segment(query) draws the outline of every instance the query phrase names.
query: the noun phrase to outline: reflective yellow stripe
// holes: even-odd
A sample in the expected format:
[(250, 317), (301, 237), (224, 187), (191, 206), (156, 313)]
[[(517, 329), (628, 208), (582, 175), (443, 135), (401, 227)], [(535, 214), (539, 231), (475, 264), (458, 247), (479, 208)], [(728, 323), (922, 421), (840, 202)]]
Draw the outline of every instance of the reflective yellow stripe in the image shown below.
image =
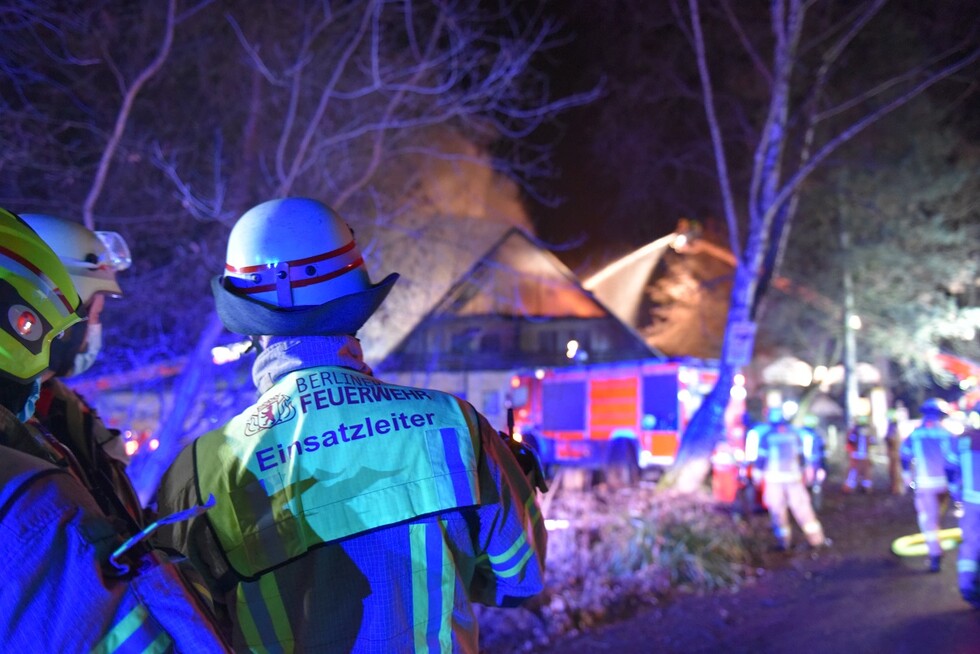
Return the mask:
[(206, 603), (209, 607), (213, 607), (214, 604), (212, 595), (209, 587), (205, 584), (201, 583), (198, 581), (193, 581), (191, 586)]
[(160, 654), (167, 651), (172, 643), (170, 637), (165, 633), (161, 632), (153, 642), (148, 647), (143, 650), (142, 654)]
[(538, 524), (542, 518), (539, 508), (537, 504), (535, 495), (532, 493), (525, 502), (525, 508), (527, 511), (532, 525)]
[(526, 544), (526, 538), (523, 532), (518, 539), (514, 542), (510, 548), (501, 554), (497, 555), (489, 554), (490, 563), (495, 565), (506, 561), (512, 557), (520, 548)]
[(524, 568), (524, 566), (533, 553), (529, 547), (519, 561), (509, 568), (505, 570), (496, 570), (496, 575), (502, 578), (507, 578), (515, 576)]
[[(91, 654), (110, 654), (114, 652), (128, 640), (133, 634), (137, 632), (147, 619), (148, 613), (142, 605), (137, 605), (121, 620), (115, 624), (112, 628), (95, 647), (91, 650)], [(161, 632), (146, 651), (153, 652), (162, 651), (171, 644), (170, 638), (166, 633)], [(162, 643), (163, 649), (157, 649), (159, 643)]]
[[(443, 653), (448, 654), (452, 653), (452, 613), (456, 583), (456, 569), (454, 560), (444, 537), (440, 537), (439, 545), (442, 551), (441, 602), (440, 630), (439, 638)], [(439, 523), (440, 534), (445, 534), (445, 525), (441, 519)]]
[(295, 646), (289, 618), (276, 582), (275, 575), (267, 574), (259, 579), (259, 585), (278, 640), (282, 647), (283, 654), (293, 654)]
[(248, 602), (244, 594), (244, 588), (242, 584), (239, 584), (236, 590), (237, 601), (236, 604), (236, 611), (238, 619), (238, 625), (246, 642), (252, 652), (256, 652), (260, 654), (265, 654), (266, 648), (260, 645), (262, 641), (249, 607)]
[(428, 594), (426, 560), (425, 524), (410, 524), (409, 529), (409, 535), (412, 570), (412, 614), (414, 626), (414, 649), (417, 654), (428, 654), (428, 647), (426, 638), (425, 627), (428, 611)]
[(448, 654), (452, 651), (452, 619), (453, 597), (456, 581), (456, 568), (444, 537), (444, 525), (440, 521), (409, 525), (409, 536), (412, 567), (412, 614), (414, 651), (419, 654), (441, 653)]

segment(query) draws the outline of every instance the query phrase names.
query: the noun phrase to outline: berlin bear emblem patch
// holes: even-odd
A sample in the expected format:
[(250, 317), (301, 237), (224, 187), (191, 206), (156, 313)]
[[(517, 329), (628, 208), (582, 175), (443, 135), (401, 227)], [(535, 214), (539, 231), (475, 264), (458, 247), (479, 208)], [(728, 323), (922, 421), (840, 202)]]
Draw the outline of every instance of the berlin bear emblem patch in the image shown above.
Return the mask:
[(248, 417), (244, 429), (245, 436), (253, 436), (276, 425), (290, 421), (296, 417), (296, 410), (293, 406), (289, 397), (285, 395), (277, 395), (254, 407), (255, 411)]

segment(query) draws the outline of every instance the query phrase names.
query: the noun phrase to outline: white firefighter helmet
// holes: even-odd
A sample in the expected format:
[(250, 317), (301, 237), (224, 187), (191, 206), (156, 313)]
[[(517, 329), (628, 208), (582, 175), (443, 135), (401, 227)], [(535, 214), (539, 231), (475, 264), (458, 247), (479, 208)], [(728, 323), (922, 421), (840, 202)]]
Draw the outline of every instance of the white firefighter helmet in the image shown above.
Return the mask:
[(949, 408), (947, 403), (943, 400), (939, 398), (928, 398), (920, 405), (920, 412), (924, 415), (937, 416), (941, 415), (945, 416), (949, 416)]
[(83, 305), (87, 304), (96, 293), (103, 292), (119, 298), (123, 293), (116, 279), (116, 273), (126, 269), (131, 265), (130, 251), (123, 237), (115, 232), (93, 231), (78, 222), (43, 214), (24, 213), (19, 215), (57, 254), (67, 269), (78, 292)]
[(354, 334), (378, 308), (398, 278), (393, 273), (378, 284), (372, 284), (352, 232), (344, 220), (325, 204), (309, 198), (285, 198), (262, 203), (246, 212), (236, 223), (229, 236), (224, 274), (211, 280), (219, 316), (230, 331), (247, 335), (309, 335)]

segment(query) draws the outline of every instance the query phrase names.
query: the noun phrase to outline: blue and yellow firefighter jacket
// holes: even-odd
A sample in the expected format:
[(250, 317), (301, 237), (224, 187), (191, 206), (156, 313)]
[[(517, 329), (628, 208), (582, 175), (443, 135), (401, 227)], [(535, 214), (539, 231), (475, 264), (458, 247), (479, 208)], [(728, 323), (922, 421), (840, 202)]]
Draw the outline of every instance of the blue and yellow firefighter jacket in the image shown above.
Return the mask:
[(900, 446), (900, 452), (903, 470), (907, 472), (914, 466), (915, 489), (947, 489), (946, 462), (952, 455), (952, 434), (937, 422), (926, 422), (912, 431)]
[[(789, 483), (803, 480), (804, 464), (814, 463), (805, 459), (805, 445), (804, 438), (800, 431), (788, 423), (778, 423), (760, 431), (756, 461), (757, 469), (763, 473), (766, 483)], [(808, 449), (813, 455), (813, 447)]]
[(189, 591), (174, 567), (153, 556), (142, 559), (145, 566), (122, 573), (110, 564), (110, 555), (123, 543), (120, 534), (55, 451), (48, 452), (41, 437), (0, 406), (0, 556), (4, 569), (0, 595), (0, 652), (86, 652), (104, 654), (134, 654), (154, 652), (229, 652), (194, 594)]
[(875, 439), (873, 435), (867, 427), (863, 425), (855, 425), (849, 432), (847, 436), (847, 443), (846, 448), (851, 459), (858, 460), (866, 460), (870, 458), (870, 447), (875, 444)]
[(162, 482), (159, 498), (161, 512), (176, 511), (214, 496), (217, 504), (205, 516), (167, 529), (163, 537), (200, 567), (218, 603), (224, 605), (237, 650), (287, 652), (477, 652), (478, 632), (471, 602), (502, 606), (514, 605), (542, 590), (546, 536), (533, 491), (501, 437), (468, 403), (446, 393), (385, 384), (370, 375), (335, 366), (297, 367), (279, 377), (258, 402), (220, 429), (203, 436), (180, 454)]
[(980, 505), (980, 430), (970, 429), (963, 435), (954, 439), (948, 459), (949, 464), (957, 471), (961, 492), (961, 498), (963, 502)]

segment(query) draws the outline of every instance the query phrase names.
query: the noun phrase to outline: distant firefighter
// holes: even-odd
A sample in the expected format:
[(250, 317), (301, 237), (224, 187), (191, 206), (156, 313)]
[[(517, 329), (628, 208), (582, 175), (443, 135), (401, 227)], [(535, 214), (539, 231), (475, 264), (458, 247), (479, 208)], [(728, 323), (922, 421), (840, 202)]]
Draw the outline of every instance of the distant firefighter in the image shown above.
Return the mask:
[(892, 495), (903, 495), (906, 487), (903, 483), (900, 451), (901, 441), (901, 434), (899, 428), (900, 420), (908, 417), (904, 406), (900, 406), (890, 412), (888, 427), (884, 438), (888, 461), (889, 490)]
[(769, 511), (773, 529), (779, 548), (788, 549), (792, 541), (792, 528), (787, 514), (791, 511), (811, 547), (822, 547), (829, 544), (814, 511), (806, 484), (814, 479), (815, 471), (815, 460), (806, 458), (806, 437), (801, 430), (790, 424), (779, 409), (771, 409), (769, 415), (769, 428), (760, 432), (757, 457), (752, 472), (755, 483), (766, 482), (763, 499)]
[(949, 462), (960, 483), (963, 512), (959, 522), (962, 533), (962, 541), (960, 545), (957, 566), (959, 589), (964, 599), (974, 607), (980, 609), (980, 576), (978, 576), (978, 562), (980, 562), (980, 402), (972, 408), (969, 418), (969, 426), (965, 433), (956, 439)]
[(948, 411), (945, 402), (934, 397), (921, 404), (922, 424), (914, 430), (902, 444), (900, 450), (906, 484), (914, 488), (918, 524), (927, 544), (929, 553), (929, 571), (940, 572), (942, 551), (939, 539), (939, 532), (943, 501), (948, 497), (948, 482), (945, 468), (947, 460), (952, 456), (952, 434), (941, 424)]
[(866, 418), (860, 416), (847, 434), (846, 448), (849, 462), (848, 472), (842, 490), (846, 493), (853, 493), (858, 487), (863, 492), (870, 492), (873, 488), (871, 449), (876, 443), (876, 439), (867, 422)]

